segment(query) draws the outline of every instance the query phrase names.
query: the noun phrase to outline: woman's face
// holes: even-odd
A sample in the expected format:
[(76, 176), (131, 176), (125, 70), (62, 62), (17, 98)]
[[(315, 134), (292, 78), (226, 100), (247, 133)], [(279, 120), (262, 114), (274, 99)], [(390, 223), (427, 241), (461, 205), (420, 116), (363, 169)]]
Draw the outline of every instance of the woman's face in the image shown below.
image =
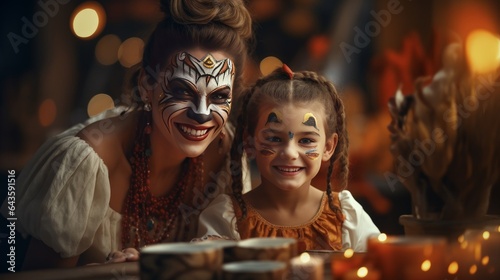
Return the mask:
[(183, 152), (188, 157), (196, 157), (203, 153), (207, 147), (219, 134), (227, 121), (230, 112), (235, 69), (233, 62), (226, 53), (218, 51), (207, 52), (201, 49), (190, 49), (175, 54), (167, 65), (164, 73), (159, 81), (161, 86), (156, 87), (153, 93), (153, 120), (156, 130), (160, 132), (169, 143)]

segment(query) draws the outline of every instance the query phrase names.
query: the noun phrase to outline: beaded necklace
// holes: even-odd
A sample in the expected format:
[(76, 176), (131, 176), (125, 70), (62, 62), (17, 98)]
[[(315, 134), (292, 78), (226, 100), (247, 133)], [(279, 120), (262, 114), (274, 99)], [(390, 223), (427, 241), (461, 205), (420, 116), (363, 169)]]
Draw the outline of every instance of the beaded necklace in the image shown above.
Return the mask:
[(179, 207), (184, 197), (187, 185), (191, 183), (191, 178), (196, 177), (190, 174), (195, 174), (198, 158), (192, 159), (187, 159), (183, 162), (177, 183), (167, 195), (159, 197), (153, 196), (150, 191), (150, 178), (149, 159), (151, 155), (150, 139), (151, 127), (150, 123), (151, 117), (151, 112), (143, 111), (139, 121), (136, 139), (130, 162), (132, 168), (131, 183), (126, 197), (122, 215), (122, 245), (124, 248), (129, 247), (133, 247), (138, 249), (143, 246), (160, 242), (169, 238), (171, 233), (175, 226), (179, 213)]

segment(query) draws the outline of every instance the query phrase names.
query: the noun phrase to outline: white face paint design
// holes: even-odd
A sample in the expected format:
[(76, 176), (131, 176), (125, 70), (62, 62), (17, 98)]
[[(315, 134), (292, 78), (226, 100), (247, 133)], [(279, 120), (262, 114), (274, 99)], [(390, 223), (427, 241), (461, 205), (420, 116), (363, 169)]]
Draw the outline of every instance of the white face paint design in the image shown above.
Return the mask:
[(173, 116), (178, 115), (179, 111), (187, 110), (187, 117), (195, 121), (201, 125), (212, 120), (217, 114), (222, 121), (221, 129), (227, 120), (231, 107), (232, 87), (234, 79), (235, 70), (232, 61), (228, 58), (220, 60), (216, 60), (211, 54), (207, 54), (204, 58), (200, 60), (186, 52), (182, 52), (175, 56), (170, 64), (167, 68), (164, 82), (162, 88), (165, 95), (159, 102), (159, 106), (165, 119), (164, 120), (167, 129), (172, 130), (170, 118)]

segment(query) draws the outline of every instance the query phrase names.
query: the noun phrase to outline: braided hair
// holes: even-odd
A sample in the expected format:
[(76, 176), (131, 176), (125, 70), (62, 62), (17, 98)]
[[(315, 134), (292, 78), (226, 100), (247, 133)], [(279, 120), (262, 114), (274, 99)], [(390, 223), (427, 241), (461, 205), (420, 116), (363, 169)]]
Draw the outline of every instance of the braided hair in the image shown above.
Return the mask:
[(342, 211), (333, 203), (333, 189), (331, 183), (335, 163), (338, 163), (337, 174), (339, 186), (336, 190), (346, 189), (349, 170), (348, 151), (349, 146), (345, 120), (345, 113), (343, 103), (333, 83), (317, 73), (309, 71), (303, 71), (292, 73), (287, 66), (276, 70), (270, 74), (257, 80), (255, 84), (244, 92), (242, 98), (243, 106), (237, 119), (237, 127), (231, 150), (231, 169), (233, 182), (232, 187), (232, 193), (242, 212), (242, 218), (246, 217), (247, 211), (242, 192), (242, 170), (241, 161), (243, 153), (243, 148), (252, 139), (245, 136), (253, 136), (257, 125), (261, 104), (283, 104), (289, 102), (296, 102), (305, 103), (317, 101), (324, 105), (327, 138), (336, 133), (338, 137), (338, 142), (334, 153), (330, 159), (327, 175), (327, 193), (330, 208), (340, 216)]

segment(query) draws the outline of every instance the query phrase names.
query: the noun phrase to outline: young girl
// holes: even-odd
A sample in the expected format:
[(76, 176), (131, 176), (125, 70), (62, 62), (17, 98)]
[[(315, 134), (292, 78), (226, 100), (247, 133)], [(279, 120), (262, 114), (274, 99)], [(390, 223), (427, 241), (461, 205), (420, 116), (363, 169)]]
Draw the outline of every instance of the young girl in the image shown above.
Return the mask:
[[(380, 232), (362, 207), (345, 188), (348, 174), (348, 142), (343, 104), (333, 84), (322, 77), (312, 72), (301, 72), (293, 73), (285, 64), (282, 69), (278, 69), (271, 74), (260, 79), (245, 95), (242, 110), (238, 119), (238, 126), (231, 150), (232, 163), (233, 189), (232, 197), (225, 195), (218, 196), (200, 215), (199, 235), (203, 239), (213, 236), (243, 239), (254, 237), (292, 237), (298, 239), (300, 250), (344, 250), (350, 247), (356, 251), (366, 251), (366, 237)], [(261, 177), (261, 184), (245, 194), (242, 193), (242, 179), (241, 158), (244, 153), (250, 158), (254, 158)], [(311, 185), (311, 181), (319, 171), (322, 162), (329, 164), (326, 180), (328, 189), (324, 193)], [(333, 192), (330, 181), (336, 162), (341, 192)]]

